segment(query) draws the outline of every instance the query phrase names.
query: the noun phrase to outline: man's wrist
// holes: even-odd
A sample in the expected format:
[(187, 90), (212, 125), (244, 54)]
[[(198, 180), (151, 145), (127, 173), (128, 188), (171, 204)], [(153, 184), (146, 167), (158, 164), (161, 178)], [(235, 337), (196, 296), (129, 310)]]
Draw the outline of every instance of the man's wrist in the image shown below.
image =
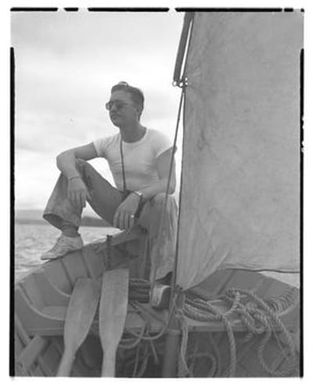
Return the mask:
[(138, 205), (139, 203), (140, 205), (143, 200), (143, 192), (138, 190), (131, 192), (136, 195), (137, 195), (138, 199), (139, 197), (138, 201)]
[(143, 192), (142, 192), (138, 190), (131, 192), (138, 197), (137, 209), (135, 215), (136, 219), (137, 218), (139, 217), (143, 202)]
[(141, 203), (144, 197), (143, 198), (143, 193), (141, 191), (138, 190), (131, 192), (136, 195), (137, 195), (138, 198), (139, 196), (139, 203)]

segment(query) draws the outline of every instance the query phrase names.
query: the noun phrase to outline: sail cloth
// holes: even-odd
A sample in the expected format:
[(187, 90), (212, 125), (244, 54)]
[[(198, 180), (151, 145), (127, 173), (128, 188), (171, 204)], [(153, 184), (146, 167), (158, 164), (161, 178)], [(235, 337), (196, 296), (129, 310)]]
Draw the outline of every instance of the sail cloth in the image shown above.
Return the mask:
[(234, 268), (261, 271), (298, 272), (300, 260), (300, 58), (303, 38), (303, 19), (301, 12), (195, 12), (186, 62), (186, 75), (188, 79), (185, 96), (183, 153), (178, 242), (177, 284), (186, 289), (197, 284), (219, 269)]

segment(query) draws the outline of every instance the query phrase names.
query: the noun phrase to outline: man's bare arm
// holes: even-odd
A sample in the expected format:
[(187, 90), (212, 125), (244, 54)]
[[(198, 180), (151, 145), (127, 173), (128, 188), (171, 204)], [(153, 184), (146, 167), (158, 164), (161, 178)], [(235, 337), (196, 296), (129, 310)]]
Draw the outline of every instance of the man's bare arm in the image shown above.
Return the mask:
[(68, 178), (75, 176), (80, 176), (76, 168), (75, 163), (76, 159), (90, 160), (96, 158), (97, 154), (93, 143), (91, 143), (86, 145), (67, 150), (63, 152), (57, 156), (57, 166), (62, 173)]
[(68, 178), (68, 198), (76, 207), (80, 208), (85, 207), (87, 198), (90, 198), (88, 191), (76, 168), (76, 159), (90, 160), (96, 158), (97, 154), (93, 143), (91, 143), (86, 145), (71, 149), (63, 152), (57, 156), (57, 166), (62, 173)]

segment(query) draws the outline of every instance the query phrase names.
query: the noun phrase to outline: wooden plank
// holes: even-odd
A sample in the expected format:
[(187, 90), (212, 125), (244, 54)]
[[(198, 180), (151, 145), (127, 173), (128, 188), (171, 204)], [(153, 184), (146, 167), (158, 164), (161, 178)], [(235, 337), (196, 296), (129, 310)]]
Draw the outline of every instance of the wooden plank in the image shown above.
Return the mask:
[[(145, 313), (143, 313), (143, 317), (134, 310), (133, 306), (129, 304), (128, 307), (127, 317), (126, 318), (124, 331), (127, 332), (128, 330), (134, 332), (140, 332), (145, 323)], [(150, 329), (151, 333), (158, 333), (162, 329), (168, 318), (168, 311), (164, 310), (165, 311), (156, 312), (158, 318), (152, 318), (152, 314), (149, 318), (150, 322), (151, 320)], [(91, 331), (96, 335), (99, 335), (99, 325), (98, 320), (96, 315), (95, 319), (91, 327)], [(151, 308), (149, 304), (141, 304), (143, 308), (147, 309), (149, 312), (149, 307)]]
[[(111, 236), (111, 246), (114, 246), (126, 243), (137, 239), (141, 237), (144, 233), (139, 226), (136, 226), (129, 232), (125, 230), (112, 235)], [(106, 245), (106, 238), (104, 238), (96, 241), (91, 244), (92, 245), (102, 245), (104, 248)]]
[(66, 270), (67, 274), (70, 278), (71, 282), (74, 284), (78, 278), (88, 277), (88, 272), (82, 259), (83, 250), (79, 250), (68, 254), (64, 257), (62, 259), (63, 264)]
[(115, 373), (115, 366), (116, 352), (118, 345), (123, 333), (128, 307), (128, 297), (129, 271), (126, 269), (117, 269), (115, 270), (105, 271), (103, 275), (101, 296), (99, 314), (99, 331), (101, 343), (103, 350), (102, 377), (114, 377)]
[[(216, 332), (225, 331), (225, 328), (223, 323), (218, 321), (209, 321), (203, 322), (194, 320), (187, 317), (185, 317), (189, 331), (211, 332)], [(247, 330), (246, 326), (242, 323), (240, 319), (239, 319), (235, 321), (232, 321), (232, 328), (234, 332), (246, 332)], [(278, 326), (272, 328), (275, 330), (279, 330)]]
[[(210, 321), (204, 322), (196, 321), (192, 319), (185, 317), (189, 331), (206, 332), (217, 332), (226, 331), (223, 323), (218, 321)], [(234, 331), (235, 332), (239, 332), (246, 331), (246, 327), (240, 322), (242, 321), (239, 321), (235, 323), (232, 323), (232, 327)]]
[(16, 363), (21, 365), (27, 370), (31, 368), (31, 367), (42, 353), (47, 347), (48, 343), (47, 339), (43, 338), (39, 336), (35, 336), (26, 346), (21, 352), (18, 357), (16, 361)]
[[(21, 316), (22, 321), (30, 335), (50, 336), (57, 335), (63, 335), (64, 321), (64, 315), (67, 309), (63, 306), (57, 307), (52, 306), (45, 307), (39, 311), (32, 306), (20, 290), (16, 290), (15, 299), (15, 303), (18, 314)], [(144, 324), (144, 320), (138, 314), (133, 312), (133, 309), (130, 305), (126, 319), (125, 328), (128, 330), (139, 332)], [(156, 333), (163, 327), (163, 321), (158, 321), (157, 319), (151, 323), (151, 332)], [(166, 310), (162, 312), (156, 312), (161, 320), (167, 321), (168, 312)], [(98, 335), (98, 320), (95, 319), (91, 328)], [(149, 304), (142, 304), (144, 307), (153, 312), (153, 310), (149, 308)]]
[(21, 339), (21, 338), (15, 330), (14, 339), (14, 349), (15, 359), (16, 361), (18, 357), (22, 350), (24, 349), (25, 345)]
[(18, 285), (25, 294), (29, 300), (33, 305), (35, 308), (40, 309), (46, 305), (46, 303), (42, 295), (42, 293), (39, 287), (37, 282), (34, 277), (33, 274), (32, 274), (27, 277), (21, 281), (20, 281)]
[(68, 306), (68, 305), (64, 306), (47, 306), (41, 309), (42, 314), (48, 317), (51, 319), (63, 321), (65, 321), (66, 314)]
[(33, 276), (44, 300), (44, 303), (47, 304), (52, 305), (52, 304), (65, 306), (69, 303), (70, 295), (65, 293), (61, 291), (49, 281), (46, 274), (41, 270), (39, 271), (34, 273)]
[(104, 270), (104, 264), (103, 257), (95, 252), (94, 248), (90, 247), (85, 247), (82, 251), (82, 257), (84, 260), (84, 262), (88, 269), (89, 275), (92, 278), (96, 279), (102, 276), (102, 274)]
[(47, 277), (50, 282), (62, 292), (66, 293), (67, 294), (71, 294), (73, 287), (70, 278), (67, 274), (65, 270), (63, 265), (60, 260), (56, 260), (52, 261), (49, 261), (43, 264), (44, 273)]
[[(124, 231), (114, 234), (110, 238), (110, 243), (112, 250), (121, 251), (113, 256), (112, 267), (117, 267), (123, 264), (124, 261), (130, 257), (132, 262), (135, 258), (142, 254), (145, 241), (147, 239), (146, 235), (146, 231), (139, 226), (135, 226), (130, 232)], [(97, 241), (88, 246), (94, 246), (97, 253), (106, 253), (108, 246), (107, 238)]]
[(58, 330), (63, 329), (64, 321), (56, 320), (49, 317), (45, 315), (31, 304), (23, 292), (20, 287), (17, 286), (15, 292), (15, 304), (16, 314), (20, 319), (23, 326), (25, 330), (28, 334), (30, 336), (38, 334), (39, 335), (47, 335), (53, 333)]
[(59, 376), (69, 376), (76, 352), (81, 344), (86, 338), (93, 320), (98, 304), (100, 293), (100, 287), (98, 282), (94, 280), (86, 278), (82, 278), (77, 280), (66, 314), (64, 330), (64, 343), (65, 347), (64, 352), (57, 374)]
[[(19, 336), (22, 342), (26, 347), (31, 343), (31, 339), (24, 327), (24, 326), (19, 318), (17, 314), (15, 314), (14, 318), (15, 330), (15, 334), (16, 332)], [(48, 370), (47, 366), (41, 356), (37, 356), (38, 363), (40, 366), (44, 374), (49, 374), (49, 370)], [(24, 375), (31, 374), (29, 370), (25, 368), (22, 364), (16, 364), (16, 368), (20, 368), (18, 370)]]
[[(50, 353), (50, 355), (53, 355), (55, 364), (55, 372), (54, 370), (55, 375), (56, 375), (59, 364), (60, 361), (64, 351), (64, 344), (63, 337), (58, 336), (53, 338), (53, 348), (54, 348)], [(87, 373), (82, 373), (81, 366), (81, 362), (79, 362), (76, 358), (73, 364), (72, 371), (71, 373), (72, 377), (80, 377), (84, 374), (87, 375), (85, 374)]]
[[(63, 349), (63, 341), (62, 343), (63, 337), (61, 336), (52, 336), (54, 337), (50, 337), (50, 342), (49, 346), (47, 350), (43, 352), (42, 357), (43, 360), (49, 365), (49, 369), (51, 374), (51, 376), (55, 377), (60, 360), (62, 355)], [(62, 346), (60, 349), (58, 346), (60, 343)]]

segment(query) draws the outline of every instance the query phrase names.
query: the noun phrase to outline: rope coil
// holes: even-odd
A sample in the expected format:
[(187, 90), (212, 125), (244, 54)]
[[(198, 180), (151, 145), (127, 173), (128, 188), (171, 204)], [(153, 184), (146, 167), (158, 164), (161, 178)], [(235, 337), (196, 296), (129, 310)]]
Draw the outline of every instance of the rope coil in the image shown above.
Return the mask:
[[(237, 357), (237, 349), (235, 335), (233, 328), (233, 319), (240, 320), (246, 331), (246, 335), (240, 340), (244, 345), (255, 336), (261, 339), (257, 348), (257, 358), (264, 371), (272, 376), (285, 376), (295, 372), (297, 364), (297, 356), (293, 340), (289, 332), (279, 317), (294, 306), (297, 299), (294, 289), (288, 292), (282, 297), (276, 298), (261, 299), (252, 291), (230, 288), (218, 299), (223, 305), (222, 309), (217, 306), (217, 301), (209, 301), (203, 298), (196, 297), (190, 293), (185, 293), (185, 300), (182, 308), (177, 306), (177, 296), (175, 292), (167, 321), (157, 333), (151, 331), (151, 317), (155, 316), (149, 313), (150, 319), (145, 313), (144, 309), (136, 299), (131, 301), (134, 310), (144, 321), (140, 332), (135, 332), (131, 330), (126, 330), (123, 338), (118, 348), (131, 351), (136, 348), (135, 359), (131, 361), (133, 366), (133, 375), (138, 378), (143, 374), (147, 367), (149, 359), (153, 357), (154, 362), (158, 364), (161, 351), (156, 347), (156, 342), (161, 342), (161, 338), (168, 328), (171, 317), (175, 316), (179, 322), (182, 336), (179, 355), (179, 377), (193, 377), (197, 360), (204, 359), (208, 360), (208, 376), (227, 376), (232, 377), (236, 375)], [(222, 361), (219, 353), (219, 349), (211, 335), (209, 337), (213, 352), (200, 352), (197, 346), (192, 353), (188, 353), (189, 334), (187, 318), (202, 322), (219, 322), (223, 323), (227, 336), (229, 353), (229, 363), (227, 368), (221, 371), (221, 365)], [(275, 340), (281, 354), (281, 358), (286, 360), (287, 364), (283, 370), (274, 369), (266, 360), (266, 348), (269, 342)], [(135, 280), (130, 283), (130, 287), (145, 291), (149, 289), (150, 283), (143, 280)]]
[[(254, 336), (260, 336), (261, 340), (257, 352), (257, 356), (260, 364), (265, 371), (273, 376), (286, 376), (295, 371), (297, 363), (297, 359), (295, 347), (290, 333), (280, 319), (280, 315), (294, 306), (297, 300), (296, 291), (293, 289), (280, 298), (271, 298), (264, 301), (251, 291), (239, 289), (228, 289), (220, 299), (224, 300), (224, 303), (229, 306), (226, 310), (219, 309), (208, 301), (202, 298), (196, 298), (192, 295), (186, 295), (186, 300), (184, 305), (183, 312), (179, 314), (180, 318), (187, 317), (200, 322), (217, 321), (223, 322), (227, 335), (229, 344), (230, 358), (229, 367), (223, 375), (234, 376), (236, 371), (236, 343), (231, 321), (230, 317), (236, 315), (237, 319), (239, 318), (247, 330), (247, 334), (243, 341), (246, 342)], [(272, 338), (274, 337), (279, 348), (288, 364), (284, 370), (278, 370), (271, 367), (265, 360), (265, 348)], [(188, 334), (183, 326), (183, 340), (181, 346), (181, 362), (185, 375), (190, 375), (192, 372), (191, 368), (187, 366), (188, 357), (186, 356), (188, 339)], [(285, 339), (285, 346), (282, 345), (282, 339)], [(182, 319), (182, 325), (187, 324)], [(213, 366), (209, 372), (213, 372)], [(211, 364), (214, 365), (213, 359)]]

